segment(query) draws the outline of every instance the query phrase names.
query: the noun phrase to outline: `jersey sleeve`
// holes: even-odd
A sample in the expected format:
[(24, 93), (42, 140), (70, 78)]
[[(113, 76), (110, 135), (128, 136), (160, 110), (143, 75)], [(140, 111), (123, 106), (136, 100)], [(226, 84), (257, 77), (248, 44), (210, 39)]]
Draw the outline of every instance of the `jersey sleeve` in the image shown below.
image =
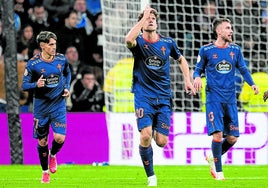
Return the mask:
[(204, 73), (205, 66), (206, 62), (206, 58), (204, 53), (204, 49), (202, 46), (199, 51), (198, 58), (197, 56), (197, 61), (193, 76), (194, 78), (199, 77), (201, 77), (202, 73)]
[(180, 58), (181, 54), (179, 50), (179, 48), (175, 41), (172, 39), (172, 46), (170, 56), (176, 60), (178, 60)]
[(239, 47), (238, 54), (238, 67), (239, 71), (243, 77), (244, 79), (249, 85), (250, 86), (254, 85), (254, 82), (252, 78), (251, 73), (250, 73), (246, 64), (242, 53), (240, 48)]
[(23, 77), (22, 83), (22, 87), (23, 91), (25, 91), (36, 88), (37, 86), (37, 82), (33, 82), (33, 76), (32, 71), (29, 65), (31, 63), (27, 63), (27, 65), (26, 65)]

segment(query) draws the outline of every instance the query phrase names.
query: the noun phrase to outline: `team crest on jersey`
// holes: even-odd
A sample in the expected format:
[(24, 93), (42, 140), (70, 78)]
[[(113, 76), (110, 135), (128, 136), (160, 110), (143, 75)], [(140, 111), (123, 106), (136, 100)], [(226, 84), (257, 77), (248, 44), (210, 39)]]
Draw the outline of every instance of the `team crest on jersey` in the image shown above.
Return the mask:
[(162, 66), (163, 66), (164, 62), (158, 57), (156, 56), (152, 56), (148, 58), (145, 60), (146, 65), (151, 67), (158, 68)]
[(224, 74), (225, 74), (229, 73), (232, 69), (232, 65), (231, 63), (224, 60), (220, 62), (216, 65), (216, 68), (217, 72)]
[(163, 55), (167, 54), (166, 53), (166, 49), (163, 45), (160, 50), (162, 51)]
[(57, 67), (61, 73), (61, 68), (62, 68), (61, 64), (58, 64)]
[(235, 54), (233, 53), (235, 52), (230, 52), (231, 59), (233, 60)]

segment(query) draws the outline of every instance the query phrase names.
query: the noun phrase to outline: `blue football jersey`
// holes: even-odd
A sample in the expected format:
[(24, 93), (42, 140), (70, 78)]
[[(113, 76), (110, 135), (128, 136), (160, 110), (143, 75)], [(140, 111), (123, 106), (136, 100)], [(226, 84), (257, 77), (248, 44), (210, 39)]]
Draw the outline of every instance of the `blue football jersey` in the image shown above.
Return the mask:
[(130, 48), (134, 58), (133, 76), (132, 91), (135, 94), (146, 96), (153, 98), (172, 97), (170, 85), (170, 57), (172, 57), (176, 60), (180, 58), (181, 54), (178, 48), (176, 42), (172, 38), (159, 35), (159, 40), (155, 42), (150, 42), (145, 40), (142, 36), (142, 33), (136, 38), (137, 44), (134, 48)]
[(194, 73), (194, 77), (201, 77), (202, 73), (205, 73), (206, 79), (206, 98), (207, 102), (217, 102), (232, 103), (236, 103), (236, 87), (235, 83), (236, 79), (235, 75), (236, 71), (236, 67), (238, 69), (245, 80), (249, 85), (253, 85), (254, 83), (251, 76), (244, 59), (243, 55), (239, 46), (235, 44), (229, 44), (226, 48), (217, 47), (214, 43), (210, 43), (210, 44), (203, 46), (200, 48), (196, 66)]
[[(35, 114), (55, 112), (61, 110), (66, 109), (65, 104), (65, 99), (62, 95), (65, 88), (69, 90), (70, 86), (71, 74), (67, 60), (63, 54), (56, 54), (54, 58), (51, 62), (47, 62), (43, 60), (39, 53), (27, 62), (23, 78), (22, 89), (26, 91), (29, 90), (33, 90), (34, 94), (34, 112)], [(45, 87), (37, 88), (37, 81), (43, 74), (43, 79), (45, 79)]]

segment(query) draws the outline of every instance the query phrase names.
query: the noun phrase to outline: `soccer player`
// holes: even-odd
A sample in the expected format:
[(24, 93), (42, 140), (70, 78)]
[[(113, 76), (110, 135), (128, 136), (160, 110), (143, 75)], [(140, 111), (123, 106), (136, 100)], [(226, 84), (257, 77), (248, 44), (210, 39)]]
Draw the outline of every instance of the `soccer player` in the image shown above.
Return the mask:
[(268, 90), (264, 92), (263, 97), (264, 102), (266, 102), (266, 101), (268, 97)]
[[(34, 127), (33, 131), (34, 138), (38, 139), (38, 144), (37, 148), (39, 155), (40, 162), (43, 172), (41, 182), (44, 183), (50, 183), (50, 176), (49, 172), (55, 173), (57, 169), (57, 164), (56, 155), (60, 150), (64, 144), (66, 132), (66, 108), (65, 97), (69, 97), (69, 92), (71, 76), (69, 66), (64, 55), (56, 53), (56, 43), (57, 37), (54, 33), (47, 31), (42, 31), (37, 36), (36, 40), (41, 50), (41, 52), (30, 59), (27, 63), (23, 77), (22, 88), (25, 91), (30, 90), (34, 90)], [(54, 137), (50, 151), (48, 148), (48, 137), (50, 124), (52, 128)], [(48, 162), (49, 164), (49, 170), (48, 169)]]
[(235, 68), (238, 68), (245, 81), (250, 85), (255, 95), (259, 93), (258, 87), (255, 85), (253, 80), (244, 60), (240, 47), (232, 42), (232, 36), (233, 32), (230, 19), (220, 18), (213, 21), (213, 30), (216, 36), (216, 40), (212, 43), (205, 45), (200, 48), (196, 66), (194, 73), (194, 86), (197, 92), (202, 88), (202, 84), (201, 75), (204, 73), (206, 77), (206, 119), (208, 131), (208, 136), (212, 135), (212, 152), (213, 156), (207, 156), (207, 159), (210, 165), (210, 171), (212, 176), (217, 180), (224, 180), (224, 175), (222, 169), (221, 155), (227, 152), (236, 142), (239, 135), (238, 115), (235, 86)]
[(140, 133), (140, 140), (139, 151), (141, 158), (148, 180), (148, 186), (157, 186), (157, 180), (153, 166), (153, 150), (151, 144), (152, 137), (159, 147), (163, 147), (167, 144), (170, 125), (170, 119), (172, 108), (172, 95), (170, 85), (170, 78), (169, 74), (170, 64), (169, 58), (172, 57), (177, 61), (180, 66), (184, 76), (185, 90), (189, 93), (195, 94), (195, 90), (190, 80), (189, 67), (185, 58), (181, 54), (175, 42), (172, 38), (163, 36), (156, 32), (158, 15), (156, 10), (147, 5), (144, 11), (140, 15), (138, 21), (128, 33), (125, 39), (126, 44), (132, 53), (134, 58), (133, 75), (132, 91), (134, 94), (134, 103), (137, 120), (138, 129)]

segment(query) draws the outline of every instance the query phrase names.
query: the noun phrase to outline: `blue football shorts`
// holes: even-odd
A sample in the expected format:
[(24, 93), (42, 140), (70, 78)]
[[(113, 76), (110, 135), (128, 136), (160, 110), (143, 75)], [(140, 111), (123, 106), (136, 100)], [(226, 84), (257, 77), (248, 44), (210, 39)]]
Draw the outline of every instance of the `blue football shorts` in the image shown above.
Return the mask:
[(49, 114), (43, 115), (45, 114), (37, 115), (35, 113), (34, 118), (34, 120), (33, 137), (39, 139), (46, 137), (49, 133), (50, 124), (54, 133), (65, 135), (66, 135), (66, 111), (60, 111), (58, 112)]
[(239, 129), (238, 116), (237, 105), (234, 103), (229, 103), (231, 104), (225, 103), (220, 103), (212, 102), (210, 103), (206, 103), (206, 119), (208, 131), (208, 135), (212, 135), (215, 132), (219, 131), (223, 132), (224, 137), (228, 135), (233, 136), (239, 137)]
[(136, 96), (134, 97), (135, 105), (135, 111), (137, 120), (138, 130), (140, 131), (144, 128), (150, 126), (152, 126), (153, 130), (154, 130), (162, 134), (167, 136), (169, 135), (170, 123), (170, 119), (172, 110), (171, 103), (172, 102), (170, 98), (151, 98), (140, 96)]

